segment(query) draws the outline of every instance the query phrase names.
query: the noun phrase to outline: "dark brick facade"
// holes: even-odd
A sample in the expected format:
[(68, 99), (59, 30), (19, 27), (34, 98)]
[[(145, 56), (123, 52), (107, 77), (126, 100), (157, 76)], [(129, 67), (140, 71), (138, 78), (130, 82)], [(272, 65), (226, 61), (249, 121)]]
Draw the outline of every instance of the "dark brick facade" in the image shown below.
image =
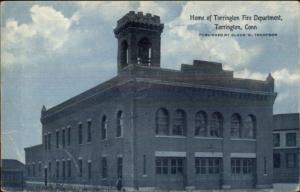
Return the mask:
[[(273, 113), (273, 105), (276, 95), (274, 91), (274, 81), (270, 74), (266, 81), (233, 78), (233, 71), (222, 70), (222, 63), (195, 60), (192, 65), (183, 64), (180, 70), (160, 69), (160, 36), (163, 26), (157, 16), (137, 14), (130, 12), (119, 21), (115, 33), (119, 41), (118, 66), (118, 75), (110, 80), (103, 83), (50, 109), (42, 108), (41, 121), (43, 125), (43, 146), (39, 157), (33, 152), (29, 154), (33, 149), (26, 149), (26, 166), (41, 161), (44, 169), (43, 175), (35, 178), (45, 180), (45, 171), (47, 171), (47, 183), (65, 183), (104, 186), (115, 186), (118, 176), (122, 175), (122, 184), (129, 189), (146, 189), (161, 188), (165, 189), (224, 188), (263, 188), (272, 186), (273, 170), (272, 164), (268, 163), (273, 161), (272, 148), (272, 142), (269, 138), (272, 133)], [(122, 48), (121, 33), (123, 37), (140, 38), (141, 44), (138, 39), (128, 41), (126, 46)], [(69, 161), (71, 166), (71, 175), (67, 174)], [(108, 134), (103, 140), (103, 132)], [(51, 172), (48, 168), (51, 161)], [(200, 129), (202, 134), (196, 134)], [(87, 140), (90, 134), (91, 141)], [(56, 138), (58, 133), (58, 144)]]

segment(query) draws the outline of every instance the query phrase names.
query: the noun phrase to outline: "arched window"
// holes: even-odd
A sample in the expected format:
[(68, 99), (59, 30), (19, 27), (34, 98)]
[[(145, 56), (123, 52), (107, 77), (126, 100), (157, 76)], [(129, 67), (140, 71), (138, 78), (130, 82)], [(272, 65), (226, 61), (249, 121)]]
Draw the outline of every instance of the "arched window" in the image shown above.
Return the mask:
[(175, 135), (186, 135), (186, 114), (184, 110), (179, 109), (174, 112), (173, 125), (172, 134)]
[(198, 136), (207, 136), (207, 115), (204, 111), (200, 111), (196, 113), (195, 118), (195, 135)]
[(127, 66), (128, 64), (128, 45), (127, 41), (124, 40), (121, 45), (120, 57), (121, 61), (121, 66), (122, 68)]
[(123, 132), (123, 126), (124, 116), (122, 111), (118, 111), (117, 116), (117, 124), (116, 137), (121, 137)]
[(148, 38), (145, 37), (141, 39), (138, 43), (138, 64), (140, 64), (144, 66), (150, 66), (151, 64), (151, 44)]
[(244, 133), (244, 137), (247, 138), (255, 138), (256, 136), (256, 119), (254, 115), (248, 115), (245, 119), (244, 125), (245, 123)]
[(216, 112), (212, 114), (211, 127), (210, 125), (209, 135), (212, 137), (222, 137), (223, 135), (223, 119), (222, 115), (218, 112)]
[(107, 119), (105, 115), (102, 117), (101, 126), (101, 139), (106, 139), (107, 137)]
[(240, 115), (235, 113), (235, 115), (234, 113), (231, 117), (231, 137), (234, 138), (240, 138), (241, 136), (242, 123)]
[(168, 135), (169, 133), (169, 114), (167, 110), (163, 108), (160, 108), (156, 113), (156, 134), (161, 135)]

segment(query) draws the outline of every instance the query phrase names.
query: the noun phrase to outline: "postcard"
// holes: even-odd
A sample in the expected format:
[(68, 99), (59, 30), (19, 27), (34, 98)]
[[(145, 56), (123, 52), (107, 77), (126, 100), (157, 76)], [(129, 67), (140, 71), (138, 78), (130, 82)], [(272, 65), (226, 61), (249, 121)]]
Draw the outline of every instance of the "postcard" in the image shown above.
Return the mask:
[(12, 2), (6, 1), (1, 3), (1, 188), (7, 191), (74, 191), (78, 190), (97, 191), (111, 190), (116, 191), (200, 191), (204, 190), (227, 191), (239, 191), (251, 189), (255, 191), (300, 191), (300, 102), (299, 97), (300, 74), (299, 39), (300, 9), (298, 1), (233, 2), (183, 1), (46, 1)]

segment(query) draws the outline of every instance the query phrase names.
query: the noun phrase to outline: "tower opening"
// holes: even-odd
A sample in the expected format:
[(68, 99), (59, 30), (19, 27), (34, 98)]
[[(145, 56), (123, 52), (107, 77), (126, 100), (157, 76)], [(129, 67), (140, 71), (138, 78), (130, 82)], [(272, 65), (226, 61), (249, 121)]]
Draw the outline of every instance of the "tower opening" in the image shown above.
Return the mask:
[(121, 61), (121, 66), (122, 68), (128, 66), (128, 44), (126, 40), (124, 40), (121, 45), (121, 51), (120, 55), (121, 53), (120, 57), (121, 59), (120, 63)]
[(138, 43), (138, 64), (145, 66), (151, 66), (151, 44), (148, 38), (145, 37), (141, 39)]

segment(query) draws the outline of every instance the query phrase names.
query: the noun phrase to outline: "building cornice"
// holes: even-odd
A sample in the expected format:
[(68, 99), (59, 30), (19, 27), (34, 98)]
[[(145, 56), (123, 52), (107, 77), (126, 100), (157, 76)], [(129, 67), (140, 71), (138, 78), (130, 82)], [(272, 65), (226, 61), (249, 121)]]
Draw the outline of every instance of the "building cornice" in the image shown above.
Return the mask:
[(208, 85), (202, 85), (191, 83), (177, 82), (160, 80), (148, 78), (136, 78), (136, 81), (139, 82), (143, 82), (155, 84), (168, 85), (172, 86), (187, 87), (205, 89), (210, 90), (214, 90), (230, 92), (241, 93), (246, 93), (260, 95), (272, 96), (276, 96), (277, 94), (276, 92), (258, 91), (246, 89), (233, 88), (223, 87)]

